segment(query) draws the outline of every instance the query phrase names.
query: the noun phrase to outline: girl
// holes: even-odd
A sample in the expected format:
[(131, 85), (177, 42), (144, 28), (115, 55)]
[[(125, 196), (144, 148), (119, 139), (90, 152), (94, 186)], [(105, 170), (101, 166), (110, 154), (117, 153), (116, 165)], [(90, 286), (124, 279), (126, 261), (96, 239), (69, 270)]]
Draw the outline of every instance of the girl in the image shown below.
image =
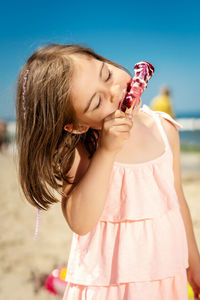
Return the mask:
[(58, 190), (62, 196), (62, 210), (66, 221), (74, 233), (68, 265), (67, 284), (64, 299), (99, 300), (141, 300), (145, 299), (164, 300), (187, 300), (187, 277), (193, 289), (197, 300), (200, 292), (200, 258), (192, 227), (191, 217), (182, 191), (179, 158), (179, 140), (177, 128), (181, 126), (166, 114), (152, 111), (146, 106), (140, 107), (141, 102), (131, 116), (118, 110), (119, 102), (124, 98), (130, 77), (129, 72), (119, 65), (97, 54), (90, 49), (76, 45), (49, 45), (38, 50), (28, 59), (19, 76), (17, 98), (17, 138), (19, 153), (19, 166), (21, 186), (28, 201), (39, 209), (47, 209), (52, 204), (58, 201), (53, 191)]

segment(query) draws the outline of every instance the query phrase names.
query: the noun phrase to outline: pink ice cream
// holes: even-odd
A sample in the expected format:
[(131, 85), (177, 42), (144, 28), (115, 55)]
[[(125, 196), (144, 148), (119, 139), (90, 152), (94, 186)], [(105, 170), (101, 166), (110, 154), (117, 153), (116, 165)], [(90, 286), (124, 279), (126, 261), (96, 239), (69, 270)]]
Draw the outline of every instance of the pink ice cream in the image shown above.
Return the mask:
[(119, 109), (125, 112), (127, 108), (128, 109), (134, 109), (139, 102), (139, 100), (143, 92), (147, 87), (148, 82), (154, 73), (154, 68), (150, 63), (143, 61), (142, 62), (136, 63), (134, 67), (135, 75), (130, 81), (127, 86), (127, 91), (124, 99), (120, 102), (119, 107)]

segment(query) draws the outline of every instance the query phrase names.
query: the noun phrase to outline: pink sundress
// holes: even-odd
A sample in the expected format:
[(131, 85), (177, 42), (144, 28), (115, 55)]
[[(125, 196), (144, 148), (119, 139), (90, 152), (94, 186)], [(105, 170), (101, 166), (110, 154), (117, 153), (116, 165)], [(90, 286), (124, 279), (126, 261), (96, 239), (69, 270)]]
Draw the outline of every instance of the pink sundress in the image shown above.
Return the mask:
[(141, 110), (152, 116), (157, 125), (165, 145), (165, 150), (162, 155), (155, 159), (147, 162), (135, 164), (114, 163), (110, 179), (110, 185), (105, 206), (100, 219), (95, 228), (83, 237), (73, 233), (73, 237), (66, 278), (67, 284), (63, 300), (187, 300), (187, 281), (186, 268), (188, 268), (188, 248), (186, 234), (174, 185), (173, 168), (172, 170), (173, 158), (167, 137), (161, 123), (160, 116), (166, 119), (179, 128), (182, 126), (168, 115), (162, 112), (153, 112), (145, 104)]

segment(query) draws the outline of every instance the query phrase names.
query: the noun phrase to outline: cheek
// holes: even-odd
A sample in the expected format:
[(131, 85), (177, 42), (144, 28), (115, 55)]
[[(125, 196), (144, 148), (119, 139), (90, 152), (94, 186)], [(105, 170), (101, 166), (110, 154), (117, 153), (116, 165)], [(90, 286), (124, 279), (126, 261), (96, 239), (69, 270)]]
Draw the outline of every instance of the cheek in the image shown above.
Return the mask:
[(118, 70), (116, 74), (116, 81), (118, 81), (121, 85), (122, 83), (122, 86), (126, 85), (126, 83), (130, 81), (131, 76), (126, 72), (122, 70)]
[(122, 76), (123, 78), (126, 82), (130, 80), (131, 76), (127, 73), (124, 71)]
[(105, 105), (101, 112), (99, 114), (99, 118), (98, 118), (100, 122), (103, 122), (104, 119), (116, 111), (117, 107), (116, 109), (116, 105), (112, 106), (110, 103), (109, 105)]
[(94, 117), (94, 114), (93, 117), (92, 115), (90, 119), (91, 123), (96, 124), (102, 124), (104, 119), (113, 112), (115, 111), (109, 107), (110, 106), (104, 105), (103, 108), (96, 113)]

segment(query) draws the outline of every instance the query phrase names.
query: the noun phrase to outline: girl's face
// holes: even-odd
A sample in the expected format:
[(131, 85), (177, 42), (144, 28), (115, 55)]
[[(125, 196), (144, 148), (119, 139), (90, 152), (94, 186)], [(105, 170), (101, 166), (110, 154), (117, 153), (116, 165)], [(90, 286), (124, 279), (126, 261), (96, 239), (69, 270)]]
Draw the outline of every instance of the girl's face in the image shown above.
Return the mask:
[(127, 88), (127, 84), (130, 80), (130, 75), (124, 71), (110, 64), (82, 55), (70, 55), (74, 63), (74, 75), (72, 81), (72, 102), (76, 115), (76, 120), (78, 124), (96, 129), (101, 129), (102, 127), (103, 119), (118, 109), (119, 102), (124, 98)]

